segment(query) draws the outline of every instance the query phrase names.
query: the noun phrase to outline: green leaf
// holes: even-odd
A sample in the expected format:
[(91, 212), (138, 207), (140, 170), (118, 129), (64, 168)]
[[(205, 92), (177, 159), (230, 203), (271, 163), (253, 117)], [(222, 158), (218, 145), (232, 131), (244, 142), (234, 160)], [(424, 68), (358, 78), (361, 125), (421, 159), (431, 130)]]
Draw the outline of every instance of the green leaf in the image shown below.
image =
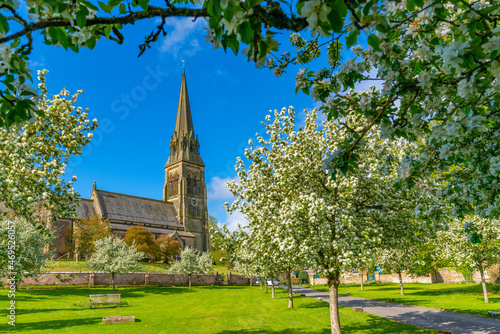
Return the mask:
[(415, 0), (407, 0), (407, 10), (411, 12), (413, 12), (416, 8)]
[(111, 8), (102, 2), (98, 1), (98, 3), (102, 10), (107, 13), (111, 13), (112, 8)]
[(107, 38), (109, 39), (110, 34), (113, 27), (112, 25), (108, 25), (104, 30), (104, 33), (106, 37)]
[(228, 1), (228, 4), (225, 10), (224, 11), (224, 18), (229, 22), (231, 21), (235, 13), (235, 8), (232, 2)]
[(100, 9), (99, 8), (90, 2), (85, 0), (80, 0), (79, 2), (87, 7), (96, 11)]
[(56, 28), (57, 32), (57, 39), (61, 45), (62, 46), (66, 49), (68, 48), (69, 44), (68, 37), (65, 30), (62, 28)]
[(328, 15), (327, 17), (334, 32), (339, 33), (342, 31), (343, 25), (343, 19), (338, 12), (334, 9), (332, 9)]
[(0, 26), (1, 32), (6, 33), (9, 31), (9, 25), (7, 20), (4, 16), (0, 14)]
[(11, 43), (11, 48), (13, 49), (20, 45), (21, 40), (20, 38), (16, 38), (14, 41), (14, 42)]
[(149, 0), (138, 0), (138, 2), (140, 6), (143, 10), (147, 10), (148, 8), (148, 4)]
[(498, 49), (494, 51), (490, 54), (490, 60), (494, 60), (500, 53), (500, 49)]
[(346, 16), (347, 14), (348, 9), (344, 1), (342, 0), (335, 0), (332, 5), (332, 9), (336, 9), (338, 13), (342, 18)]
[(346, 39), (346, 48), (349, 48), (355, 44), (356, 44), (357, 40), (357, 36), (360, 34), (359, 30), (356, 29), (350, 33), (349, 34)]
[(236, 56), (237, 54), (238, 56), (239, 47), (239, 43), (237, 39), (235, 38), (231, 38), (230, 42), (229, 40), (230, 45), (229, 45), (232, 50)]
[(238, 28), (238, 32), (241, 37), (241, 41), (246, 44), (249, 44), (252, 40), (253, 33), (253, 29), (251, 27), (250, 22), (246, 21), (244, 21)]
[(462, 57), (465, 61), (468, 66), (471, 67), (475, 66), (475, 63), (473, 55), (469, 52), (468, 52), (466, 53), (465, 53), (463, 57)]
[(109, 0), (107, 4), (107, 6), (111, 8), (112, 9), (116, 7), (117, 6), (122, 3), (122, 0)]
[(210, 0), (209, 2), (208, 0), (208, 5), (207, 10), (208, 12), (212, 17), (219, 18), (221, 14), (222, 10), (220, 3), (220, 0)]
[(266, 56), (267, 54), (268, 49), (267, 44), (265, 41), (261, 41), (259, 44), (259, 58), (262, 58)]
[(373, 1), (368, 1), (370, 2), (367, 2), (363, 9), (363, 13), (364, 15), (368, 15), (370, 10), (374, 3)]
[(424, 0), (415, 0), (415, 4), (419, 7), (422, 8), (424, 5)]
[(87, 20), (86, 16), (89, 14), (87, 7), (81, 5), (80, 8), (81, 9), (77, 12), (76, 19), (77, 25), (81, 28), (85, 27)]
[(371, 34), (370, 36), (369, 34), (367, 41), (370, 46), (375, 50), (377, 51), (381, 51), (380, 46), (380, 40), (375, 34)]
[(119, 9), (120, 13), (122, 14), (126, 14), (127, 12), (125, 4), (121, 3)]
[(89, 49), (93, 49), (94, 48), (96, 44), (96, 40), (94, 36), (91, 37), (91, 38), (87, 40), (85, 44)]
[(51, 40), (50, 44), (57, 44), (58, 40), (58, 34), (57, 30), (59, 29), (52, 27), (51, 26), (48, 30), (48, 33)]

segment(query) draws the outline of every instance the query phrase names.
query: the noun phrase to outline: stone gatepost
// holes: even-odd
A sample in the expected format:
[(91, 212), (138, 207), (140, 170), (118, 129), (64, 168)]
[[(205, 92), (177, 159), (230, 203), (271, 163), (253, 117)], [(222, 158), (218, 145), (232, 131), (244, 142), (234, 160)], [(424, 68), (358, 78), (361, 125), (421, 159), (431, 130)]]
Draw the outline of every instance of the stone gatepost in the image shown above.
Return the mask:
[(217, 270), (215, 270), (214, 273), (214, 278), (215, 284), (219, 284), (220, 283), (219, 280), (219, 275)]
[(231, 273), (229, 270), (227, 274), (227, 280), (229, 286), (231, 283)]
[(95, 279), (94, 272), (91, 272), (89, 275), (89, 287), (93, 287), (95, 282)]
[(146, 287), (149, 283), (149, 272), (148, 272), (146, 273), (145, 274), (145, 278), (144, 283), (145, 281), (144, 285)]

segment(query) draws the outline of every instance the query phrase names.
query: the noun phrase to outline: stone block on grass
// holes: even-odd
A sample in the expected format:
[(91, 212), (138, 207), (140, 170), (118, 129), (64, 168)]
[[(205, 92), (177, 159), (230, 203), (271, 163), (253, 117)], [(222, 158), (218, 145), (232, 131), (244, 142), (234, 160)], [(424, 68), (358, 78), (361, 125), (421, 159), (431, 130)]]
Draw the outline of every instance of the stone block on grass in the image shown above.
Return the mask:
[(356, 312), (363, 312), (363, 308), (361, 307), (353, 307), (353, 311)]
[(102, 323), (105, 324), (113, 324), (122, 323), (135, 322), (135, 316), (106, 316), (108, 317), (103, 317)]
[(488, 311), (488, 315), (496, 318), (500, 316), (500, 312), (494, 311)]

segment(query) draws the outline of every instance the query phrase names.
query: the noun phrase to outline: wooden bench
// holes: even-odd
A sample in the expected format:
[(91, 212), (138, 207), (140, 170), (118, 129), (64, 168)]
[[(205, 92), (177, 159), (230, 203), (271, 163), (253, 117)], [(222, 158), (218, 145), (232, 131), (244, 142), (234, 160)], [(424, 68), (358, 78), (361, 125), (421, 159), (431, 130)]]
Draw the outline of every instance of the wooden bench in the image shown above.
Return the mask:
[(92, 309), (92, 305), (102, 305), (117, 304), (119, 308), (120, 306), (121, 308), (121, 294), (102, 294), (98, 295), (89, 295), (89, 304), (91, 309)]

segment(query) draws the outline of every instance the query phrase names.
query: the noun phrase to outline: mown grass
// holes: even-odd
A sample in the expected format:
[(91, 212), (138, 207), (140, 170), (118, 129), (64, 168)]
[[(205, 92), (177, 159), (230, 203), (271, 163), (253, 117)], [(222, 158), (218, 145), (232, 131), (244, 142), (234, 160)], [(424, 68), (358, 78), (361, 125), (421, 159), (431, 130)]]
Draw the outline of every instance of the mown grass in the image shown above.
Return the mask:
[[(382, 283), (380, 284), (364, 284), (364, 291), (360, 290), (360, 284), (341, 285), (339, 288), (339, 293), (344, 295), (347, 291), (351, 296), (384, 301), (388, 301), (388, 299), (395, 299), (394, 303), (433, 308), (476, 315), (487, 315), (487, 311), (500, 311), (500, 285), (488, 284), (489, 299), (491, 303), (485, 304), (481, 284), (440, 284), (404, 283), (404, 295), (400, 295), (400, 290), (399, 283)], [(328, 291), (328, 285), (315, 285), (307, 287), (321, 291)]]
[[(106, 333), (194, 333), (249, 334), (266, 333), (293, 334), (298, 333), (325, 334), (330, 333), (328, 304), (314, 299), (296, 296), (294, 309), (288, 309), (286, 291), (279, 289), (275, 300), (257, 287), (236, 286), (232, 287), (211, 287), (197, 286), (189, 290), (185, 287), (121, 288), (118, 291), (127, 305), (121, 308), (101, 307), (89, 310), (87, 302), (89, 294), (111, 293), (110, 289), (102, 289), (20, 290), (16, 296), (16, 327), (7, 326), (7, 290), (0, 291), (0, 333), (8, 332), (25, 333)], [(360, 312), (355, 313), (349, 308), (341, 308), (340, 315), (344, 333), (378, 334), (395, 333), (436, 333)], [(113, 315), (135, 315), (136, 323), (102, 325), (102, 317)]]
[[(76, 261), (74, 260), (57, 260), (53, 261), (45, 271), (71, 271), (75, 272), (82, 271), (90, 271), (85, 260)], [(140, 266), (139, 271), (142, 272), (167, 272), (169, 265), (162, 262), (140, 262), (139, 265)]]
[[(63, 260), (58, 260), (52, 261), (49, 267), (44, 271), (68, 271), (75, 272), (86, 271), (90, 271), (85, 260), (78, 261), (70, 260)], [(139, 272), (167, 272), (170, 265), (162, 262), (139, 262)], [(217, 270), (219, 274), (227, 274), (228, 270), (227, 267), (220, 265), (214, 265), (214, 271)], [(233, 270), (229, 270), (232, 274), (237, 274), (237, 272)]]

